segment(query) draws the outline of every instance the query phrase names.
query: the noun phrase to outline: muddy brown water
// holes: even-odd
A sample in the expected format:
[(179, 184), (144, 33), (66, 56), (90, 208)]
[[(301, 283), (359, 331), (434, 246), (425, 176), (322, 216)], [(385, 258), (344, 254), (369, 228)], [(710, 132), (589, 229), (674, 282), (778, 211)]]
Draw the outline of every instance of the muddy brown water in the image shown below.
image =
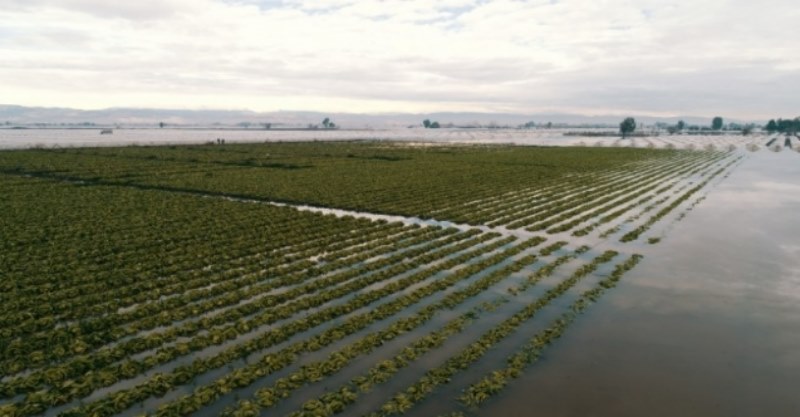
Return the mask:
[(759, 152), (752, 154), (693, 211), (674, 226), (660, 244), (640, 247), (646, 258), (569, 329), (562, 339), (545, 352), (544, 359), (531, 367), (503, 393), (474, 414), (485, 416), (726, 416), (800, 416), (800, 206), (800, 160), (796, 153)]

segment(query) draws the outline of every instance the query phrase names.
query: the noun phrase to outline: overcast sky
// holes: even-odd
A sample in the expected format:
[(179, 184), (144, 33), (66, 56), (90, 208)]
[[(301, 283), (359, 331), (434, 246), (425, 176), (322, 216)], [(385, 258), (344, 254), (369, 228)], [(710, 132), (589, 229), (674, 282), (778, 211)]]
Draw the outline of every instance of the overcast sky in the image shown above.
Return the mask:
[(111, 107), (196, 108), (270, 110), (310, 110), (340, 112), (403, 112), (464, 111), (524, 113), (545, 112), (573, 112), (585, 114), (722, 115), (741, 119), (800, 115), (800, 8), (796, 0), (592, 0), (498, 1), (256, 0), (0, 0), (0, 103), (92, 109)]

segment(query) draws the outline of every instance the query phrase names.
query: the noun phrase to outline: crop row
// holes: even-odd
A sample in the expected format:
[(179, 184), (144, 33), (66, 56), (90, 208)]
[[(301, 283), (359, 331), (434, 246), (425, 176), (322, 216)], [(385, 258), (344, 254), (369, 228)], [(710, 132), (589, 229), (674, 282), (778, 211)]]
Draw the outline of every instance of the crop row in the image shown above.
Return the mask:
[[(610, 206), (609, 210), (614, 208), (615, 210), (603, 216), (586, 226), (573, 232), (572, 236), (585, 236), (598, 227), (610, 222), (619, 217), (663, 194), (686, 181), (673, 180), (666, 185), (658, 189), (627, 205), (620, 208)], [(699, 169), (706, 169), (719, 161), (719, 158), (710, 158), (700, 164), (688, 174), (693, 174)], [(601, 235), (601, 237), (606, 237), (606, 235)], [(682, 173), (678, 173), (677, 175), (682, 175)]]
[[(579, 173), (562, 177), (556, 183), (544, 183), (534, 188), (515, 193), (505, 198), (491, 197), (481, 202), (475, 202), (446, 211), (437, 212), (436, 214), (473, 224), (482, 223), (492, 226), (497, 226), (510, 223), (509, 227), (513, 228), (520, 227), (512, 223), (543, 208), (536, 206), (540, 203), (547, 203), (552, 204), (556, 201), (587, 192), (614, 183), (626, 182), (646, 172), (669, 169), (670, 162), (666, 160), (659, 160), (648, 168), (641, 164), (629, 164), (618, 167), (614, 170), (606, 170), (587, 174)], [(698, 155), (690, 154), (677, 154), (673, 162), (686, 162), (698, 159)], [(701, 153), (699, 158), (705, 157)]]
[[(462, 264), (475, 257), (508, 243), (508, 238), (494, 244), (460, 255), (434, 267), (428, 268), (397, 281), (392, 282), (372, 291), (360, 294), (343, 304), (332, 306), (286, 324), (256, 338), (239, 345), (233, 346), (209, 358), (199, 358), (194, 360), (191, 365), (181, 365), (169, 374), (156, 374), (145, 383), (131, 389), (119, 391), (109, 395), (104, 399), (79, 407), (76, 412), (101, 413), (98, 415), (108, 415), (103, 411), (113, 406), (119, 412), (119, 407), (128, 407), (150, 396), (159, 396), (171, 389), (187, 382), (199, 374), (223, 366), (233, 360), (267, 348), (294, 335), (335, 319), (395, 293), (416, 283), (421, 282), (433, 274)], [(345, 324), (327, 330), (318, 338), (293, 344), (277, 353), (264, 356), (257, 367), (263, 371), (283, 362), (281, 360), (294, 360), (297, 354), (309, 349), (318, 349), (341, 338), (372, 321), (360, 321), (350, 317)], [(197, 388), (203, 393), (209, 389), (225, 391), (229, 382), (218, 382), (209, 386)], [(484, 261), (486, 263), (494, 263), (502, 261), (508, 254), (498, 254)], [(353, 323), (360, 323), (355, 328)], [(429, 262), (436, 258), (432, 256)]]
[[(437, 302), (426, 307), (409, 317), (397, 322), (388, 328), (369, 335), (350, 346), (330, 354), (328, 359), (305, 366), (295, 373), (280, 379), (271, 386), (256, 391), (253, 399), (241, 401), (236, 408), (227, 410), (226, 416), (240, 416), (255, 415), (278, 404), (281, 399), (286, 398), (294, 391), (305, 385), (319, 381), (338, 372), (356, 356), (366, 354), (399, 335), (411, 331), (426, 322), (439, 310), (455, 308), (468, 299), (482, 293), (511, 274), (534, 262), (537, 257), (529, 255), (501, 269), (482, 277), (465, 288), (452, 293)], [(373, 390), (379, 384), (387, 381), (401, 369), (408, 366), (428, 352), (445, 344), (450, 337), (463, 331), (484, 311), (491, 310), (508, 301), (505, 296), (492, 301), (486, 302), (447, 322), (439, 329), (429, 334), (420, 336), (401, 349), (400, 353), (389, 359), (384, 359), (367, 371), (349, 381), (339, 388), (318, 398), (306, 401), (301, 412), (292, 413), (293, 416), (308, 415), (331, 415), (344, 410), (345, 407), (357, 401), (358, 397)], [(554, 247), (550, 246), (540, 250), (540, 255), (545, 256), (552, 251)], [(309, 372), (309, 369), (323, 369), (323, 372)]]
[(604, 292), (616, 286), (623, 274), (634, 267), (641, 259), (642, 255), (634, 254), (622, 263), (618, 264), (610, 275), (602, 280), (591, 289), (584, 292), (577, 300), (573, 302), (569, 310), (547, 328), (533, 336), (530, 341), (509, 357), (505, 368), (493, 371), (466, 389), (459, 399), (464, 405), (472, 407), (478, 406), (501, 391), (512, 380), (519, 377), (525, 368), (538, 361), (546, 347), (561, 336), (568, 326), (592, 303), (598, 300)]
[[(416, 255), (422, 263), (426, 263), (493, 237), (488, 235), (438, 251), (432, 250), (474, 235), (474, 232), (466, 232), (414, 249), (414, 253), (404, 253), (354, 269), (350, 269), (310, 284), (316, 287), (327, 286), (341, 282), (346, 284), (314, 296), (307, 296), (285, 305), (281, 303), (315, 292), (311, 286), (292, 292), (285, 292), (262, 298), (254, 302), (239, 305), (234, 309), (218, 315), (172, 327), (159, 333), (133, 339), (93, 354), (71, 358), (69, 363), (17, 380), (2, 387), (9, 393), (27, 392), (43, 383), (50, 385), (59, 395), (62, 402), (82, 393), (107, 385), (110, 376), (119, 375), (130, 377), (185, 354), (198, 351), (212, 345), (218, 345), (238, 335), (291, 316), (300, 311), (315, 307), (407, 269), (414, 268), (410, 261), (385, 269), (399, 260), (413, 260)], [(162, 349), (139, 361), (127, 360), (108, 369), (103, 368), (135, 353), (153, 349), (170, 340), (192, 336), (191, 340)], [(86, 374), (90, 378), (80, 378), (82, 390), (76, 391), (75, 374)], [(377, 271), (357, 280), (350, 279), (369, 271)], [(252, 313), (258, 313), (255, 317), (247, 318)], [(214, 327), (229, 323), (220, 329)], [(69, 386), (63, 387), (64, 382), (70, 382)], [(202, 335), (193, 336), (202, 330)]]
[[(236, 410), (228, 410), (228, 415), (242, 415), (242, 408), (251, 410), (255, 407), (261, 409), (269, 408), (277, 405), (282, 398), (287, 398), (292, 392), (307, 384), (313, 383), (335, 374), (344, 368), (355, 358), (369, 353), (401, 335), (412, 331), (429, 321), (439, 310), (454, 309), (469, 298), (479, 294), (504, 278), (530, 264), (537, 258), (532, 255), (528, 255), (500, 269), (480, 278), (466, 287), (450, 293), (438, 301), (423, 308), (414, 314), (403, 318), (383, 329), (367, 335), (350, 345), (330, 353), (327, 359), (302, 366), (300, 370), (279, 379), (270, 386), (259, 390), (254, 394), (255, 400), (240, 402)], [(441, 345), (450, 334), (461, 331), (468, 322), (476, 317), (485, 306), (481, 306), (470, 311), (445, 325), (444, 330), (424, 337), (414, 346), (404, 348), (403, 352), (408, 356), (420, 355), (427, 349)], [(480, 265), (467, 270), (463, 270), (436, 283), (437, 287), (444, 288), (454, 285), (481, 270)], [(385, 366), (380, 369), (371, 371), (369, 376), (358, 380), (358, 385), (365, 391), (370, 384), (382, 382), (390, 376)], [(431, 295), (434, 288), (422, 288), (402, 298), (402, 304), (395, 310), (399, 312), (422, 299)], [(157, 415), (169, 415), (161, 410)]]
[[(287, 222), (291, 227), (255, 227), (245, 224), (246, 229), (242, 230), (229, 226), (219, 231), (242, 234), (236, 241), (231, 241), (201, 229), (195, 234), (192, 242), (185, 242), (181, 264), (171, 264), (172, 254), (152, 253), (158, 248), (149, 248), (145, 252), (134, 254), (135, 264), (123, 258), (106, 264), (103, 269), (112, 273), (106, 274), (87, 261), (68, 262), (64, 266), (76, 270), (68, 276), (49, 267), (52, 262), (60, 263), (58, 259), (32, 257), (26, 262), (17, 262), (13, 265), (21, 272), (8, 276), (18, 290), (11, 288), (2, 297), (8, 297), (9, 312), (37, 317), (70, 314), (66, 317), (81, 317), (81, 297), (87, 297), (90, 310), (102, 315), (107, 309), (97, 311), (99, 298), (106, 297), (116, 306), (123, 307), (129, 296), (131, 304), (141, 302), (149, 298), (158, 299), (169, 293), (169, 286), (181, 285), (181, 289), (186, 289), (185, 283), (194, 277), (211, 274), (215, 272), (203, 270), (197, 265), (221, 268), (235, 268), (242, 257), (236, 254), (243, 248), (247, 249), (243, 256), (275, 249), (287, 251), (295, 245), (300, 250), (305, 244), (298, 230), (308, 230), (307, 241), (313, 241), (319, 248), (337, 240), (344, 240), (353, 227), (363, 223), (342, 222), (323, 218), (314, 222), (314, 216), (302, 215), (293, 218), (303, 220), (304, 224), (293, 221), (279, 210), (264, 207), (257, 209), (227, 210), (227, 214), (254, 216), (260, 213), (262, 225), (266, 225), (273, 220)], [(51, 240), (49, 253), (57, 255), (61, 248), (67, 248), (72, 241)], [(42, 285), (19, 278), (20, 274), (39, 279), (50, 277), (50, 281)], [(95, 279), (83, 284), (69, 282), (69, 276), (79, 276), (85, 281), (89, 276)], [(266, 261), (273, 264), (280, 261), (281, 253), (277, 252)], [(56, 201), (69, 191), (69, 187), (62, 187), (61, 193), (52, 195)], [(21, 324), (26, 321), (15, 319), (6, 320), (5, 324)], [(5, 230), (10, 240), (16, 240), (12, 230)], [(98, 222), (98, 218), (89, 218), (83, 223)], [(224, 252), (227, 260), (214, 254)], [(195, 206), (188, 204), (186, 209), (191, 211)], [(368, 228), (365, 233), (380, 229)], [(201, 238), (210, 235), (216, 239)], [(386, 232), (389, 225), (381, 226)], [(195, 248), (197, 252), (192, 252), (189, 248)]]
[(577, 282), (592, 272), (601, 264), (608, 262), (618, 254), (613, 251), (608, 251), (596, 257), (589, 263), (585, 264), (577, 270), (568, 278), (549, 290), (542, 296), (499, 324), (455, 355), (446, 360), (443, 364), (428, 371), (418, 381), (394, 396), (382, 405), (379, 410), (369, 415), (374, 417), (401, 414), (405, 412), (434, 392), (437, 386), (448, 383), (454, 375), (468, 368), (475, 362), (488, 353), (493, 346), (511, 334), (520, 326), (535, 315), (542, 308), (574, 286)]
[[(470, 201), (490, 199), (499, 195), (544, 187), (555, 189), (566, 181), (586, 181), (588, 186), (603, 177), (602, 172), (638, 172), (648, 161), (653, 165), (686, 154), (676, 151), (638, 149), (590, 149), (540, 148), (504, 146), (418, 149), (381, 143), (289, 143), (276, 144), (175, 147), (49, 151), (22, 151), (0, 154), (0, 170), (63, 178), (76, 178), (95, 183), (158, 188), (254, 198), (400, 215), (426, 217), (448, 213), (444, 220), (464, 221), (476, 207), (459, 207)], [(495, 214), (490, 210), (469, 222), (484, 223), (492, 220)], [(330, 186), (332, 179), (336, 179), (336, 187)]]
[[(660, 196), (671, 190), (673, 195), (680, 195), (694, 183), (693, 181), (682, 181), (663, 188), (649, 199), (640, 202), (640, 205), (650, 202), (651, 203), (631, 215), (621, 223), (600, 233), (600, 238), (606, 238), (620, 231), (624, 225), (634, 223), (652, 211), (662, 206), (673, 198), (671, 195)], [(699, 167), (692, 172), (693, 176), (705, 177), (709, 175), (719, 167), (727, 165), (726, 158), (712, 161)], [(625, 213), (616, 213), (617, 217)], [(654, 201), (651, 200), (657, 197), (661, 197)]]
[[(52, 385), (57, 385), (67, 379), (71, 379), (86, 371), (97, 370), (111, 362), (127, 356), (154, 348), (177, 338), (186, 338), (200, 332), (210, 332), (216, 326), (226, 323), (232, 323), (239, 327), (255, 325), (254, 322), (238, 322), (246, 317), (267, 300), (262, 299), (257, 303), (241, 304), (235, 309), (220, 315), (208, 316), (202, 320), (171, 327), (167, 331), (127, 340), (115, 346), (102, 349), (96, 353), (80, 355), (69, 359), (68, 363), (52, 366), (21, 379), (17, 379), (0, 384), (0, 390), (4, 397), (38, 389), (42, 382)], [(306, 279), (310, 275), (305, 273), (275, 277), (266, 284), (269, 288), (279, 288), (293, 284), (299, 279)], [(445, 232), (434, 230), (409, 242), (401, 242), (395, 249), (410, 246), (424, 240), (439, 237)], [(327, 283), (349, 279), (357, 274), (357, 270), (344, 270), (336, 276), (327, 277)], [(450, 243), (452, 238), (423, 247), (427, 250)], [(312, 288), (307, 284), (299, 290), (295, 290), (294, 294), (307, 295)], [(281, 299), (288, 300), (292, 294), (285, 292), (280, 295)], [(391, 259), (381, 264), (372, 264), (367, 269), (387, 264)], [(474, 232), (458, 236), (456, 240), (475, 234)], [(314, 285), (319, 285), (326, 281), (319, 281)], [(224, 333), (225, 329), (219, 330)]]
[[(170, 298), (167, 302), (162, 301), (152, 306), (171, 307), (175, 307), (174, 298)], [(87, 329), (100, 327), (100, 326), (88, 324), (91, 322), (82, 321), (80, 324), (84, 334)], [(206, 280), (203, 287), (208, 286), (209, 283), (219, 284), (225, 280), (214, 281), (212, 276)], [(197, 298), (198, 293), (207, 293), (210, 291), (202, 291), (198, 290), (191, 293), (186, 297), (192, 297)], [(132, 312), (122, 313), (116, 315), (118, 316), (124, 316), (126, 315), (131, 316)], [(280, 271), (283, 272), (288, 272), (285, 268)], [(245, 281), (244, 284), (253, 283)], [(52, 337), (54, 333), (50, 333), (49, 336)], [(305, 266), (309, 266), (311, 264), (306, 263)], [(191, 288), (183, 287), (187, 290)], [(28, 341), (32, 340), (29, 337), (27, 340)], [(161, 298), (164, 299), (163, 295)]]
[[(325, 249), (343, 257), (365, 252), (365, 242), (374, 239), (378, 242), (393, 235), (398, 229), (390, 224), (381, 229), (365, 230), (363, 234), (353, 239), (343, 239), (344, 236), (332, 236), (291, 245), (287, 242), (283, 247), (272, 247), (265, 245), (257, 248), (255, 253), (201, 268), (197, 266), (196, 256), (187, 256), (180, 271), (163, 271), (165, 275), (152, 285), (137, 284), (129, 285), (118, 284), (117, 288), (106, 290), (99, 285), (81, 289), (81, 295), (68, 296), (73, 292), (69, 290), (57, 301), (50, 297), (27, 297), (27, 303), (37, 301), (41, 307), (24, 309), (20, 306), (16, 307), (14, 315), (2, 318), (10, 323), (16, 323), (2, 330), (3, 337), (8, 338), (12, 334), (17, 337), (32, 332), (49, 331), (61, 320), (75, 319), (105, 314), (104, 321), (117, 314), (117, 310), (124, 309), (124, 316), (143, 316), (141, 310), (147, 301), (155, 301), (161, 306), (175, 308), (176, 298), (197, 299), (252, 284), (256, 281), (239, 278), (253, 274), (261, 278), (273, 275), (273, 271), (280, 270), (282, 274), (309, 268), (316, 264), (307, 259)], [(44, 303), (49, 302), (65, 305), (60, 309)], [(81, 323), (84, 328), (97, 327), (88, 323)], [(327, 269), (335, 268), (336, 264), (331, 264)], [(44, 316), (35, 320), (32, 316)], [(422, 233), (414, 230), (409, 233)], [(344, 248), (339, 243), (347, 244)]]
[(676, 168), (687, 169), (686, 165), (696, 163), (696, 158), (692, 156), (690, 161), (680, 161), (666, 167), (654, 167), (652, 170), (629, 175), (617, 181), (613, 181), (590, 189), (586, 192), (571, 194), (568, 198), (553, 200), (540, 207), (535, 207), (519, 212), (516, 219), (506, 225), (510, 228), (524, 228), (534, 231), (543, 230), (554, 224), (565, 220), (572, 216), (583, 214), (589, 208), (595, 205), (612, 200), (614, 195), (619, 195), (626, 191), (638, 188), (644, 182), (660, 174), (663, 175)]
[(625, 170), (617, 171), (605, 171), (588, 174), (582, 173), (566, 176), (551, 184), (540, 184), (536, 187), (525, 189), (503, 198), (493, 197), (482, 201), (475, 207), (460, 207), (456, 210), (447, 211), (440, 213), (447, 218), (451, 218), (468, 223), (484, 223), (489, 226), (499, 226), (509, 222), (520, 216), (519, 212), (541, 204), (548, 203), (566, 198), (627, 177), (629, 173)]
[[(280, 268), (265, 274), (256, 274), (227, 284), (220, 281), (208, 281), (219, 284), (212, 287), (194, 290), (179, 296), (155, 303), (146, 304), (136, 309), (92, 319), (83, 320), (77, 324), (26, 337), (24, 342), (28, 349), (34, 349), (41, 344), (47, 346), (52, 352), (51, 359), (57, 359), (70, 353), (64, 351), (60, 357), (55, 350), (60, 345), (56, 342), (75, 343), (76, 336), (80, 336), (87, 349), (112, 342), (122, 337), (193, 316), (226, 306), (235, 304), (263, 293), (295, 283), (301, 282), (347, 265), (338, 265), (334, 263), (312, 269), (302, 268), (298, 270), (290, 268)], [(453, 232), (451, 231), (431, 231), (426, 234), (398, 245), (397, 249), (415, 245)], [(304, 294), (310, 291), (320, 289), (318, 282), (282, 295), (285, 299), (293, 294)], [(11, 343), (8, 349), (13, 351), (15, 357), (22, 353), (20, 343)], [(370, 254), (367, 250), (358, 259), (350, 258), (349, 265), (365, 260)], [(403, 259), (404, 255), (398, 254), (384, 262)], [(234, 271), (233, 276), (239, 275), (241, 271)], [(220, 297), (207, 299), (216, 295)], [(169, 316), (162, 315), (168, 311)]]
[[(633, 149), (559, 149), (504, 146), (415, 148), (385, 143), (272, 144), (48, 150), (0, 152), (0, 191), (10, 198), (0, 200), (0, 266), (0, 304), (0, 415), (15, 417), (39, 415), (104, 416), (142, 412), (161, 417), (213, 413), (232, 403), (226, 416), (267, 415), (303, 403), (296, 415), (332, 415), (362, 400), (389, 399), (373, 416), (407, 411), (478, 360), (482, 368), (490, 351), (505, 350), (522, 335), (516, 330), (546, 308), (563, 309), (561, 300), (579, 298), (568, 314), (580, 312), (614, 282), (599, 277), (601, 290), (578, 293), (579, 282), (618, 254), (608, 250), (549, 287), (537, 284), (590, 249), (586, 245), (567, 252), (565, 240), (532, 250), (546, 240), (540, 236), (521, 241), (514, 237), (527, 232), (419, 226), (317, 214), (269, 204), (274, 201), (518, 228), (580, 235), (638, 210), (637, 218), (655, 212), (644, 224), (649, 227), (730, 167), (728, 153)], [(472, 387), (475, 397), (491, 396), (528, 364), (515, 360)], [(387, 382), (408, 388), (389, 398), (378, 387)], [(574, 317), (565, 315), (547, 335), (558, 335)], [(526, 293), (536, 285), (537, 298), (530, 303)], [(490, 331), (469, 333), (488, 324)], [(553, 256), (542, 266), (538, 259)]]
[[(634, 170), (628, 166), (613, 172), (603, 173), (580, 174), (565, 178), (554, 188), (532, 200), (526, 199), (515, 201), (513, 205), (500, 210), (491, 206), (486, 209), (491, 210), (493, 219), (486, 224), (493, 226), (506, 224), (511, 228), (518, 228), (530, 223), (523, 222), (525, 218), (545, 212), (551, 207), (564, 206), (571, 206), (567, 203), (576, 197), (586, 198), (587, 193), (591, 194), (599, 189), (615, 189), (638, 179), (642, 176), (657, 172), (664, 172), (673, 170), (678, 166), (692, 163), (702, 157), (698, 155), (684, 154), (669, 160), (646, 166), (639, 166)], [(557, 210), (550, 210), (550, 213), (557, 213)], [(502, 202), (501, 207), (507, 204)]]
[[(586, 195), (582, 195), (569, 202), (565, 202), (551, 212), (535, 217), (538, 222), (525, 228), (530, 231), (536, 231), (548, 229), (549, 233), (564, 232), (627, 201), (629, 197), (641, 195), (654, 189), (663, 182), (676, 177), (691, 175), (696, 166), (704, 161), (696, 159), (664, 168), (650, 173), (644, 173), (628, 179), (625, 184), (613, 184), (603, 188), (595, 190)], [(559, 226), (552, 227), (560, 222)]]
[(729, 166), (738, 161), (738, 159), (734, 159), (712, 173), (702, 182), (682, 194), (668, 205), (664, 207), (642, 224), (635, 229), (627, 233), (620, 238), (620, 242), (629, 242), (635, 240), (655, 223), (673, 210), (678, 206), (688, 199), (694, 194), (702, 189), (716, 177), (724, 172)]
[(532, 195), (524, 194), (510, 201), (486, 205), (482, 210), (492, 217), (485, 221), (488, 226), (498, 226), (505, 225), (510, 228), (517, 228), (516, 223), (529, 216), (546, 211), (550, 208), (595, 189), (603, 187), (629, 179), (630, 172), (626, 170), (619, 171), (587, 174), (579, 174), (566, 177), (553, 186), (544, 188)]
[[(613, 193), (606, 197), (599, 199), (584, 207), (580, 206), (538, 226), (541, 227), (547, 227), (551, 224), (555, 223), (562, 219), (567, 219), (569, 220), (547, 230), (548, 233), (555, 233), (564, 232), (572, 229), (580, 224), (592, 219), (642, 196), (655, 191), (656, 195), (669, 189), (661, 186), (664, 182), (680, 181), (681, 172), (667, 172), (651, 178), (641, 178), (639, 182), (636, 186), (623, 189), (618, 192)], [(609, 220), (613, 220), (616, 216), (603, 217), (603, 219)], [(630, 209), (639, 205), (635, 204), (625, 207)], [(601, 206), (596, 209), (593, 208), (597, 206)]]

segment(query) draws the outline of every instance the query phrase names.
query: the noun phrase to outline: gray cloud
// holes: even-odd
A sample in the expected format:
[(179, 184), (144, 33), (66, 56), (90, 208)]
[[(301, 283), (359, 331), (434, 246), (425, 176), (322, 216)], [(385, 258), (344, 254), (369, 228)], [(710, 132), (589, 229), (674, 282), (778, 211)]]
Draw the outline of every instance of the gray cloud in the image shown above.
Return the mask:
[(28, 105), (91, 107), (126, 105), (161, 107), (165, 102), (181, 107), (214, 106), (271, 110), (291, 107), (331, 111), (525, 111), (543, 109), (577, 110), (589, 113), (630, 112), (669, 114), (728, 114), (741, 118), (797, 114), (800, 100), (794, 93), (800, 86), (800, 61), (795, 52), (798, 36), (791, 30), (800, 13), (790, 0), (768, 0), (767, 4), (725, 0), (663, 2), (654, 0), (566, 1), (496, 1), (450, 0), (432, 3), (427, 1), (189, 0), (110, 2), (95, 0), (5, 0), (0, 17), (0, 55), (11, 58), (0, 62), (0, 95), (5, 101)]

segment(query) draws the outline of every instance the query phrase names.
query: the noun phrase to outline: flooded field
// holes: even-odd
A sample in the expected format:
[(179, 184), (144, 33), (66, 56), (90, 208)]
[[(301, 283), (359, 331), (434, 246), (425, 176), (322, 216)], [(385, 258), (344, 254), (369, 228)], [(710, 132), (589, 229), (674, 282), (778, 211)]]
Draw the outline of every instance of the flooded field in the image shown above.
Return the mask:
[(797, 237), (800, 233), (800, 167), (795, 154), (753, 154), (700, 204), (686, 219), (674, 225), (667, 238), (658, 245), (641, 249), (646, 259), (622, 281), (619, 287), (596, 305), (592, 313), (576, 324), (534, 371), (527, 374), (502, 397), (485, 408), (486, 415), (608, 416), (800, 416), (800, 401), (796, 388), (800, 383), (800, 250)]
[[(599, 146), (648, 147), (665, 148), (669, 147), (686, 148), (702, 146), (728, 147), (732, 145), (739, 147), (755, 146), (766, 147), (777, 145), (784, 147), (787, 139), (760, 135), (742, 136), (736, 133), (710, 136), (697, 135), (662, 135), (622, 140), (618, 137), (564, 135), (576, 129), (461, 129), (457, 128), (435, 129), (406, 128), (400, 129), (326, 130), (193, 129), (142, 129), (130, 128), (114, 129), (112, 134), (100, 135), (101, 129), (0, 129), (0, 149), (12, 149), (36, 147), (68, 147), (191, 144), (202, 144), (223, 139), (228, 143), (287, 142), (361, 140), (382, 140), (421, 143), (427, 142), (459, 144), (506, 144), (556, 146)], [(582, 129), (591, 133), (615, 133), (613, 129)], [(789, 145), (800, 146), (800, 138), (788, 138)]]
[[(589, 147), (465, 146), (448, 134), (407, 141), (255, 143), (149, 147), (45, 148), (0, 151), (0, 209), (4, 214), (0, 240), (0, 414), (4, 416), (206, 416), (289, 416), (670, 415), (794, 415), (797, 405), (791, 387), (796, 386), (800, 285), (796, 220), (800, 153), (767, 151), (766, 136), (675, 137), (598, 140)], [(547, 137), (485, 137), (474, 140), (547, 144)]]

